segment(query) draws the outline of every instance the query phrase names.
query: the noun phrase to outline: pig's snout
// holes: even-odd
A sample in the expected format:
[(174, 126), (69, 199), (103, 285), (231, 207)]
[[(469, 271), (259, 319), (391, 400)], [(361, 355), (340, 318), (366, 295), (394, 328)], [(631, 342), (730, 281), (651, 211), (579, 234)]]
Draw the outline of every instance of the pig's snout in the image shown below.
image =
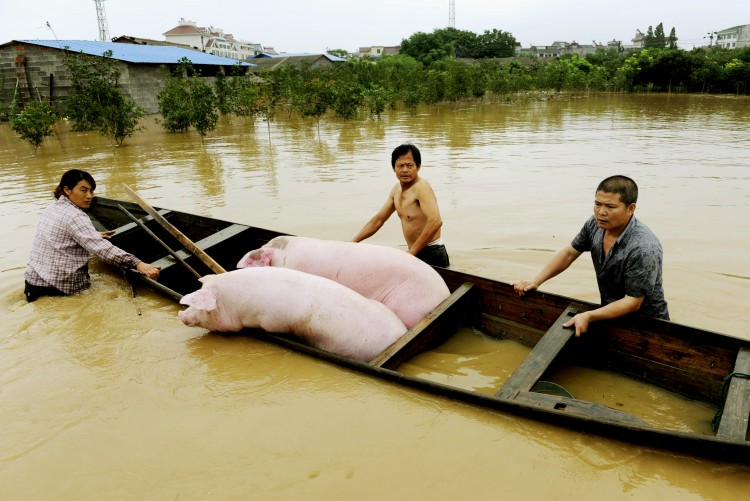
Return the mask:
[(196, 320), (195, 315), (190, 312), (190, 308), (187, 310), (183, 310), (178, 312), (178, 316), (181, 321), (186, 325), (190, 326), (194, 326), (196, 324)]

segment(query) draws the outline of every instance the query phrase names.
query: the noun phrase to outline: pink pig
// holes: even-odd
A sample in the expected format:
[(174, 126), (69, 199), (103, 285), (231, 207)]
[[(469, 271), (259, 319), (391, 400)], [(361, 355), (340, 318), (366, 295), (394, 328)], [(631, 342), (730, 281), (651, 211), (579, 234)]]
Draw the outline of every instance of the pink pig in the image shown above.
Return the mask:
[(443, 279), (432, 267), (406, 252), (395, 248), (370, 244), (315, 239), (305, 237), (281, 236), (273, 239), (263, 246), (246, 254), (238, 263), (238, 268), (262, 266), (285, 267), (321, 276), (338, 282), (356, 291), (366, 297), (381, 302), (397, 314), (407, 328), (411, 328), (451, 294)]
[(201, 278), (202, 288), (181, 298), (180, 303), (189, 306), (186, 310), (178, 312), (178, 316), (186, 325), (203, 327), (213, 331), (236, 332), (245, 327), (258, 328), (274, 333), (292, 334), (313, 347), (363, 361), (370, 361), (408, 330), (395, 314), (381, 303), (364, 297), (352, 290), (331, 280), (290, 269), (266, 267), (236, 270), (216, 275), (207, 275)]

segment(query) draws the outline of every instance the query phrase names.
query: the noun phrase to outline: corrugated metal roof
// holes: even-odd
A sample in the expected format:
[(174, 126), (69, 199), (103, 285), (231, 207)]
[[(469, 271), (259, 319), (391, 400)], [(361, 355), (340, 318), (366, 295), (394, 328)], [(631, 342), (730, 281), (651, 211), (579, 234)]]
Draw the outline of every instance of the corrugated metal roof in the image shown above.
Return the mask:
[(171, 46), (155, 46), (93, 41), (69, 40), (19, 40), (19, 42), (59, 49), (64, 49), (74, 52), (97, 56), (102, 56), (105, 51), (112, 51), (112, 59), (133, 63), (160, 64), (175, 64), (183, 57), (188, 59), (195, 65), (232, 65), (239, 64), (243, 66), (253, 66), (255, 65), (230, 58), (220, 57), (194, 50)]

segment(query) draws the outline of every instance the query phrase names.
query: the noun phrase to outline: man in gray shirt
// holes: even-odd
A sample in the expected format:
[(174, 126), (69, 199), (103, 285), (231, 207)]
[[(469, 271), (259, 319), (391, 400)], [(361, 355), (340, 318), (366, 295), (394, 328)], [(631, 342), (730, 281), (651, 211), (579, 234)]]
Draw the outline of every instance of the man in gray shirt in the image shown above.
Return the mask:
[(586, 332), (590, 322), (617, 318), (636, 311), (643, 315), (669, 320), (668, 308), (664, 296), (662, 277), (662, 248), (660, 242), (647, 226), (634, 217), (638, 192), (637, 184), (626, 176), (612, 176), (602, 181), (596, 189), (594, 213), (571, 243), (555, 255), (533, 280), (513, 282), (514, 288), (519, 295), (538, 288), (541, 284), (565, 270), (585, 251), (591, 252), (600, 292), (602, 307), (578, 314), (566, 323), (564, 327), (574, 327), (576, 336)]

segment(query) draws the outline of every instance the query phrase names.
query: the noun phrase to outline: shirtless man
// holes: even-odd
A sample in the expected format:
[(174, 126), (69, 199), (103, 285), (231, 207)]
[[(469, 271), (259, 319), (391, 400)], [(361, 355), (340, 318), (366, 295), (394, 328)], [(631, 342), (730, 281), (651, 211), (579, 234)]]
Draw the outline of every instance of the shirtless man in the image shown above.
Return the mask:
[(421, 155), (417, 147), (412, 144), (402, 144), (394, 149), (391, 156), (392, 167), (399, 182), (394, 185), (385, 203), (377, 213), (360, 231), (353, 239), (354, 242), (359, 242), (375, 234), (395, 211), (401, 219), (402, 228), (408, 247), (408, 252), (432, 266), (449, 267), (449, 259), (441, 235), (442, 223), (435, 194), (427, 181), (419, 177), (419, 171), (421, 167)]

